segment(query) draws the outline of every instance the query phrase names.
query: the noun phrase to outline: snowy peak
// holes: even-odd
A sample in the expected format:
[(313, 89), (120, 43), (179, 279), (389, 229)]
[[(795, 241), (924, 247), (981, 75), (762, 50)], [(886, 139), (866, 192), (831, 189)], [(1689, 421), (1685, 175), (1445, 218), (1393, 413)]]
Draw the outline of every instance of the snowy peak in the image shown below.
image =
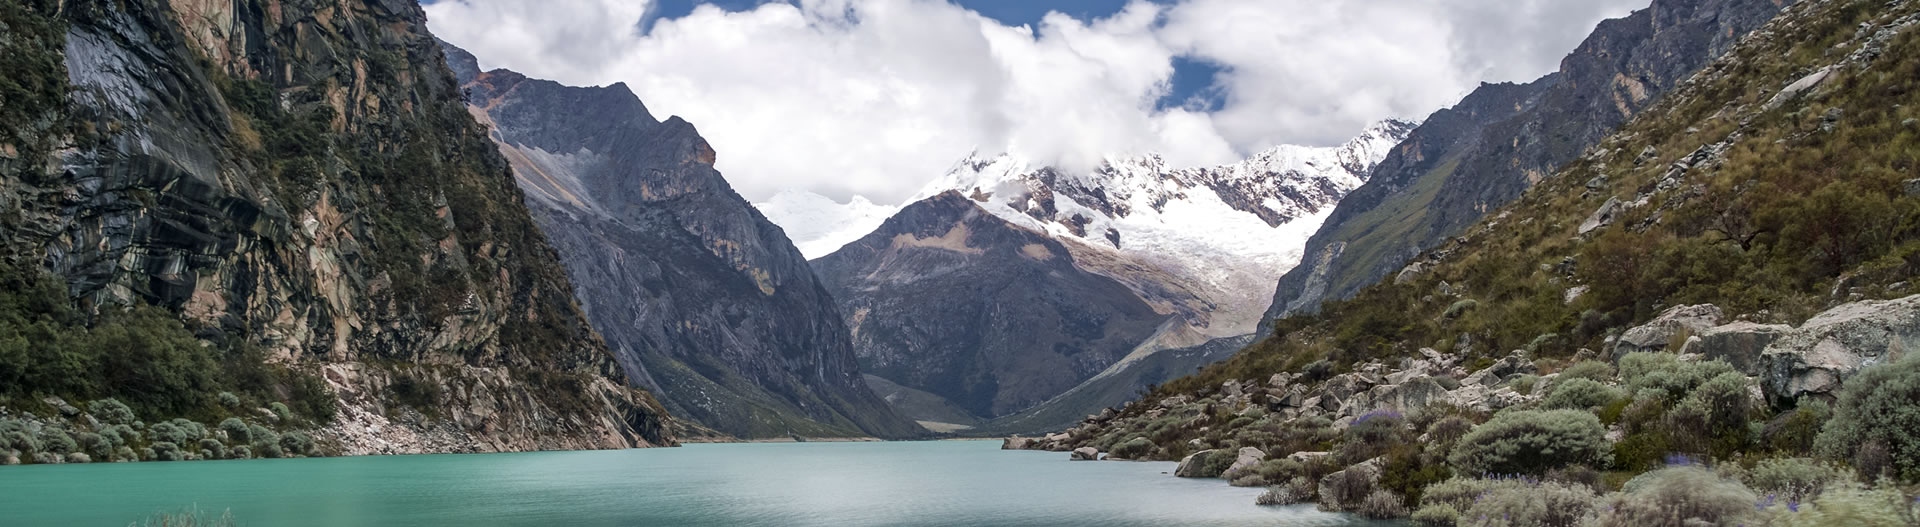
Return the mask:
[(898, 207), (876, 204), (861, 196), (855, 196), (847, 203), (839, 203), (822, 195), (802, 190), (788, 190), (779, 193), (765, 201), (752, 204), (771, 221), (782, 228), (806, 258), (812, 259), (827, 255), (875, 230), (887, 219), (898, 211)]
[[(1093, 171), (1069, 172), (1004, 154), (995, 156), (969, 155), (917, 194), (916, 201), (952, 191), (978, 202), (982, 208), (1012, 223), (1070, 242), (1080, 260), (1114, 262), (1104, 272), (1136, 287), (1144, 298), (1185, 314), (1193, 326), (1214, 337), (1249, 332), (1270, 299), (1262, 293), (1299, 262), (1305, 242), (1343, 197), (1366, 182), (1367, 175), (1417, 124), (1393, 119), (1372, 125), (1346, 144), (1330, 147), (1277, 146), (1237, 163), (1211, 167), (1173, 168), (1160, 155), (1109, 156)], [(1154, 276), (1125, 276), (1146, 272)]]

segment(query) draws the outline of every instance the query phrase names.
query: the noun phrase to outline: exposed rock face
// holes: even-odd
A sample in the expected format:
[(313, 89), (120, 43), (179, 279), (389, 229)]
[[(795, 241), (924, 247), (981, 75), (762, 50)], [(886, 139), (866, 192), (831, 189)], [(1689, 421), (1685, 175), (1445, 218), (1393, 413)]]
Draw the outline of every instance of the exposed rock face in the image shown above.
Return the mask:
[(1832, 397), (1846, 379), (1866, 367), (1899, 359), (1906, 354), (1920, 349), (1920, 295), (1895, 300), (1855, 302), (1839, 306), (1815, 316), (1800, 327), (1784, 334), (1766, 348), (1760, 360), (1764, 370), (1762, 386), (1769, 401), (1776, 406), (1790, 406), (1803, 396)]
[[(357, 379), (327, 377), (341, 397), (343, 419), (332, 428), (349, 452), (378, 450), (377, 443), (423, 434), (441, 438), (406, 451), (485, 451), (545, 448), (609, 448), (670, 444), (664, 413), (644, 391), (627, 387), (623, 373), (575, 304), (566, 275), (525, 210), (505, 163), (468, 114), (415, 3), (361, 0), (235, 4), (150, 0), (108, 1), (66, 1), (59, 12), (68, 26), (62, 60), (72, 92), (50, 121), (80, 124), (46, 128), (23, 145), (54, 145), (52, 157), (0, 157), (0, 254), (12, 263), (51, 270), (86, 307), (145, 302), (172, 309), (208, 339), (241, 339), (269, 350), (271, 359), (305, 370), (362, 371)], [(393, 409), (377, 378), (430, 363), (447, 398), (420, 403), (458, 418), (397, 423), (361, 434), (347, 434), (355, 415)]]
[(1760, 376), (1764, 370), (1763, 353), (1772, 343), (1794, 328), (1784, 325), (1772, 325), (1741, 321), (1710, 328), (1690, 338), (1680, 352), (1684, 354), (1699, 354), (1705, 360), (1722, 360), (1748, 376)]
[(1078, 461), (1087, 460), (1098, 460), (1099, 451), (1093, 447), (1080, 447), (1071, 451), (1070, 456), (1070, 460)]
[(1431, 116), (1389, 155), (1363, 186), (1344, 199), (1308, 243), (1303, 263), (1284, 274), (1265, 320), (1317, 311), (1322, 301), (1343, 299), (1399, 270), (1415, 256), (1460, 233), (1488, 211), (1505, 204), (1623, 124), (1791, 2), (1775, 0), (1656, 0), (1651, 8), (1621, 19), (1603, 22), (1585, 42), (1564, 60), (1560, 71), (1527, 85), (1483, 85), (1458, 105)]
[(1615, 361), (1629, 353), (1638, 352), (1655, 352), (1667, 350), (1672, 340), (1681, 335), (1691, 335), (1703, 333), (1719, 324), (1724, 315), (1719, 307), (1709, 304), (1698, 305), (1676, 306), (1668, 309), (1649, 322), (1629, 329), (1622, 333), (1615, 345), (1612, 356)]
[(1032, 406), (1068, 390), (1123, 358), (1168, 320), (1117, 281), (1076, 267), (1074, 254), (1052, 237), (1007, 223), (954, 191), (908, 206), (868, 236), (814, 262), (814, 268), (840, 303), (841, 315), (849, 321), (863, 371), (902, 385), (938, 395), (981, 418), (1000, 417)]
[(670, 411), (723, 432), (746, 438), (854, 436), (905, 437), (922, 433), (919, 427), (895, 414), (863, 381), (838, 309), (803, 258), (784, 234), (734, 191), (713, 165), (717, 154), (689, 123), (676, 117), (659, 122), (624, 85), (596, 88), (569, 87), (503, 70), (480, 73), (472, 56), (449, 46), (448, 60), (459, 73), (474, 113), (493, 128), (492, 137), (507, 156), (537, 222), (558, 249), (588, 314), (637, 384), (659, 393)]

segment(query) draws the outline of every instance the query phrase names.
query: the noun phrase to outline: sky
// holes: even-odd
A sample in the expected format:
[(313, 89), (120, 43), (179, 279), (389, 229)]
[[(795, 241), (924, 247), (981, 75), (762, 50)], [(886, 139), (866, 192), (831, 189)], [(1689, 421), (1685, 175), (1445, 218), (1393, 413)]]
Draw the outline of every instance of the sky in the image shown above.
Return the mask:
[(432, 32), (476, 55), (485, 69), (503, 68), (572, 85), (627, 84), (658, 118), (677, 115), (693, 123), (718, 152), (718, 169), (749, 200), (759, 201), (785, 189), (808, 190), (843, 202), (857, 194), (884, 204), (906, 199), (970, 153), (1010, 153), (1069, 170), (1091, 170), (1107, 155), (1159, 152), (1174, 166), (1222, 165), (1279, 144), (1326, 146), (1341, 143), (1369, 124), (1387, 118), (1422, 118), (1453, 103), (1483, 82), (1526, 82), (1552, 71), (1599, 21), (1646, 7), (1646, 0), (436, 0), (425, 4)]

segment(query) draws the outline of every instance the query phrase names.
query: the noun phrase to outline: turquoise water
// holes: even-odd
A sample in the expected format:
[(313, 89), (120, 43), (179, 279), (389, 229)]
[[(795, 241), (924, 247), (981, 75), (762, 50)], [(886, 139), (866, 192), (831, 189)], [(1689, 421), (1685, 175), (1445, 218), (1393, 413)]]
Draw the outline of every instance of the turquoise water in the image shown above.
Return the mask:
[(997, 441), (692, 445), (678, 448), (607, 451), (0, 467), (0, 526), (125, 525), (159, 511), (195, 506), (204, 512), (229, 510), (240, 525), (259, 526), (513, 526), (530, 525), (637, 526), (1061, 525), (1113, 526), (1222, 525), (1308, 526), (1369, 525), (1362, 521), (1300, 507), (1270, 508), (1252, 504), (1260, 489), (1231, 488), (1220, 481), (1173, 478), (1174, 463), (1069, 462), (1065, 453), (1000, 451)]

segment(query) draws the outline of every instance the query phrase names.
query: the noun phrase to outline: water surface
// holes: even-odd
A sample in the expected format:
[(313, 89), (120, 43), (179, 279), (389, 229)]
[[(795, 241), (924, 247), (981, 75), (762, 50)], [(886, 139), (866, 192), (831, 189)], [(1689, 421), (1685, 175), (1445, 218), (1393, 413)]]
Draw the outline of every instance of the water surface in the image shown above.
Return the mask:
[(967, 526), (1038, 525), (1093, 526), (1238, 525), (1289, 526), (1371, 525), (1363, 521), (1301, 507), (1259, 507), (1252, 503), (1261, 490), (1229, 487), (1220, 481), (1172, 478), (1172, 462), (1069, 462), (1065, 453), (998, 450), (999, 441), (947, 441), (943, 442), (735, 444), (615, 451), (409, 456), (0, 467), (0, 523), (11, 526), (66, 525), (122, 526), (157, 511), (196, 506), (203, 511), (230, 511), (242, 526), (351, 526), (355, 525), (468, 526), (576, 525), (587, 526), (845, 526), (852, 525)]

